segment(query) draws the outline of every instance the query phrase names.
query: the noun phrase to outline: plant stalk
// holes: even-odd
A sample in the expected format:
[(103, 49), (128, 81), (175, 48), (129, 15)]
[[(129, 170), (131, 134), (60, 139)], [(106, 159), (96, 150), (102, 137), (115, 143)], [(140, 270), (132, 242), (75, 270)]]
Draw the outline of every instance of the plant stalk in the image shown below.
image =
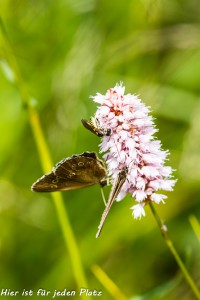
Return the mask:
[[(8, 65), (12, 74), (13, 81), (17, 88), (19, 92), (23, 105), (28, 111), (29, 120), (37, 147), (40, 158), (41, 163), (44, 173), (49, 172), (53, 166), (50, 153), (41, 127), (39, 118), (38, 113), (32, 102), (31, 98), (29, 94), (25, 83), (22, 76), (16, 59), (13, 53), (13, 48), (12, 48), (6, 33), (2, 19), (0, 17), (0, 39), (2, 47), (1, 50), (1, 56), (4, 58)], [(64, 238), (65, 244), (68, 249), (74, 275), (78, 288), (87, 287), (87, 283), (82, 264), (78, 247), (68, 216), (61, 193), (57, 192), (58, 193), (51, 193), (55, 207), (58, 218), (59, 224), (61, 228)], [(82, 296), (83, 300), (87, 296)]]
[(151, 200), (149, 203), (152, 212), (155, 218), (162, 235), (168, 247), (175, 259), (184, 276), (186, 280), (193, 292), (196, 297), (196, 298), (200, 300), (200, 292), (185, 266), (176, 250), (169, 236), (167, 227), (166, 226), (161, 220)]

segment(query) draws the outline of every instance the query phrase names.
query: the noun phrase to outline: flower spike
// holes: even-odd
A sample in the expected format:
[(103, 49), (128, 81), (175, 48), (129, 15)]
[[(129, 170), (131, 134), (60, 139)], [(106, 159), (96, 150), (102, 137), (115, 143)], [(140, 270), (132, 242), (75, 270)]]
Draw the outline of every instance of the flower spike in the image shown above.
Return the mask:
[(157, 192), (160, 190), (172, 191), (176, 181), (172, 179), (172, 167), (164, 165), (169, 152), (161, 149), (161, 142), (155, 138), (154, 134), (158, 131), (155, 127), (152, 117), (149, 114), (149, 108), (135, 95), (129, 94), (125, 94), (125, 88), (121, 83), (113, 88), (110, 88), (105, 95), (97, 94), (92, 99), (99, 104), (94, 118), (98, 120), (99, 124), (102, 128), (108, 128), (112, 131), (110, 136), (103, 135), (100, 146), (101, 152), (105, 153), (104, 157), (109, 173), (114, 183), (120, 171), (127, 169), (126, 179), (122, 186), (117, 196), (118, 201), (124, 198), (126, 194), (131, 194), (137, 203), (131, 208), (134, 218), (139, 219), (145, 215), (144, 206), (151, 201), (157, 203), (164, 202), (167, 196)]

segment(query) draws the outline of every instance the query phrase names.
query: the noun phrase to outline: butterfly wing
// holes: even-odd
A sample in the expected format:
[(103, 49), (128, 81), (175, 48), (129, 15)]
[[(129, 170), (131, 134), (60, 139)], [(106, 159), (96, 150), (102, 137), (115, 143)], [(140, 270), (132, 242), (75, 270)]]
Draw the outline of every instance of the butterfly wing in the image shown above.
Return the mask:
[(121, 170), (115, 180), (109, 196), (108, 201), (105, 208), (101, 218), (100, 225), (99, 223), (98, 230), (96, 236), (96, 238), (99, 237), (99, 236), (101, 232), (105, 221), (113, 203), (114, 203), (114, 201), (117, 197), (119, 193), (120, 192), (123, 185), (126, 180), (127, 176), (127, 169), (125, 168), (122, 170)]
[(106, 171), (102, 163), (98, 158), (94, 152), (85, 152), (79, 155), (74, 155), (71, 157), (64, 159), (58, 163), (56, 165), (50, 173), (46, 174), (36, 181), (32, 186), (32, 190), (36, 192), (49, 192), (70, 190), (77, 189), (93, 185), (99, 183), (104, 182), (107, 176)]

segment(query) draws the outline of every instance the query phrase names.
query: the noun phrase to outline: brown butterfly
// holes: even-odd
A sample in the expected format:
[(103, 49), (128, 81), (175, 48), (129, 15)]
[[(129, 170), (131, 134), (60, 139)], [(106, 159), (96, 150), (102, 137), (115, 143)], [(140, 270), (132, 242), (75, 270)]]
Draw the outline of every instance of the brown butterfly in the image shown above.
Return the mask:
[(32, 191), (37, 192), (50, 192), (72, 190), (87, 187), (92, 185), (99, 184), (103, 187), (107, 184), (107, 172), (104, 166), (102, 161), (98, 158), (95, 152), (85, 152), (78, 155), (74, 155), (68, 158), (63, 159), (63, 160), (56, 164), (52, 171), (38, 179), (31, 187)]
[(110, 193), (109, 198), (104, 211), (102, 215), (100, 223), (98, 227), (98, 231), (96, 235), (96, 239), (100, 234), (102, 230), (104, 223), (112, 205), (117, 197), (121, 189), (127, 178), (128, 168), (126, 167), (119, 172), (114, 182)]
[(84, 119), (81, 120), (82, 123), (85, 128), (89, 130), (93, 133), (97, 135), (98, 137), (109, 136), (111, 135), (111, 129), (106, 129), (101, 127), (98, 119), (96, 119), (92, 117), (91, 117), (89, 121), (88, 121)]

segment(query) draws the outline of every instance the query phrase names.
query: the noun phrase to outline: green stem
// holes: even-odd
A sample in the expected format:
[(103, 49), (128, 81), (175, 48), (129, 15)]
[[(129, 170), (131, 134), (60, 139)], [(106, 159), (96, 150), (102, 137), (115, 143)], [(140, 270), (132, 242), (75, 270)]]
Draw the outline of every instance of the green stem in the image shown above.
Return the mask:
[[(62, 194), (58, 192), (54, 193), (50, 193), (53, 199), (57, 214), (58, 218), (63, 234), (66, 246), (67, 246), (70, 256), (74, 272), (75, 277), (79, 287), (86, 287), (87, 285), (86, 279), (84, 273), (82, 266), (77, 244), (69, 220), (63, 201)], [(29, 118), (32, 129), (38, 150), (42, 166), (45, 173), (49, 172), (52, 168), (51, 158), (40, 124), (38, 115), (36, 111), (33, 107), (29, 106)]]
[(119, 288), (108, 276), (98, 265), (92, 265), (91, 270), (92, 268), (92, 271), (96, 277), (108, 291), (113, 297), (114, 298), (118, 300), (128, 300), (128, 299), (122, 292)]
[(200, 242), (200, 226), (199, 222), (195, 216), (194, 215), (190, 215), (189, 218), (190, 223), (195, 234), (199, 242)]
[(168, 234), (168, 230), (166, 226), (161, 220), (151, 201), (150, 200), (149, 204), (152, 212), (160, 229), (162, 235), (168, 247), (175, 259), (182, 272), (185, 277), (186, 280), (191, 288), (197, 299), (200, 299), (200, 293), (195, 283), (190, 275), (181, 259), (174, 246)]
[[(27, 109), (29, 114), (29, 120), (35, 140), (38, 150), (42, 167), (44, 172), (49, 172), (52, 168), (52, 162), (50, 153), (46, 142), (43, 133), (40, 123), (38, 114), (31, 102), (31, 98), (28, 93), (27, 89), (20, 72), (15, 56), (13, 55), (13, 51), (8, 40), (3, 24), (2, 20), (0, 19), (1, 36), (0, 36), (3, 48), (3, 54), (11, 70), (12, 70), (15, 82), (22, 100), (22, 102)], [(59, 223), (63, 234), (65, 243), (69, 253), (72, 265), (74, 276), (76, 281), (79, 288), (87, 286), (87, 282), (85, 276), (78, 248), (74, 234), (70, 224), (66, 209), (65, 208), (63, 199), (61, 193), (57, 192), (58, 193), (51, 193), (57, 214)]]

